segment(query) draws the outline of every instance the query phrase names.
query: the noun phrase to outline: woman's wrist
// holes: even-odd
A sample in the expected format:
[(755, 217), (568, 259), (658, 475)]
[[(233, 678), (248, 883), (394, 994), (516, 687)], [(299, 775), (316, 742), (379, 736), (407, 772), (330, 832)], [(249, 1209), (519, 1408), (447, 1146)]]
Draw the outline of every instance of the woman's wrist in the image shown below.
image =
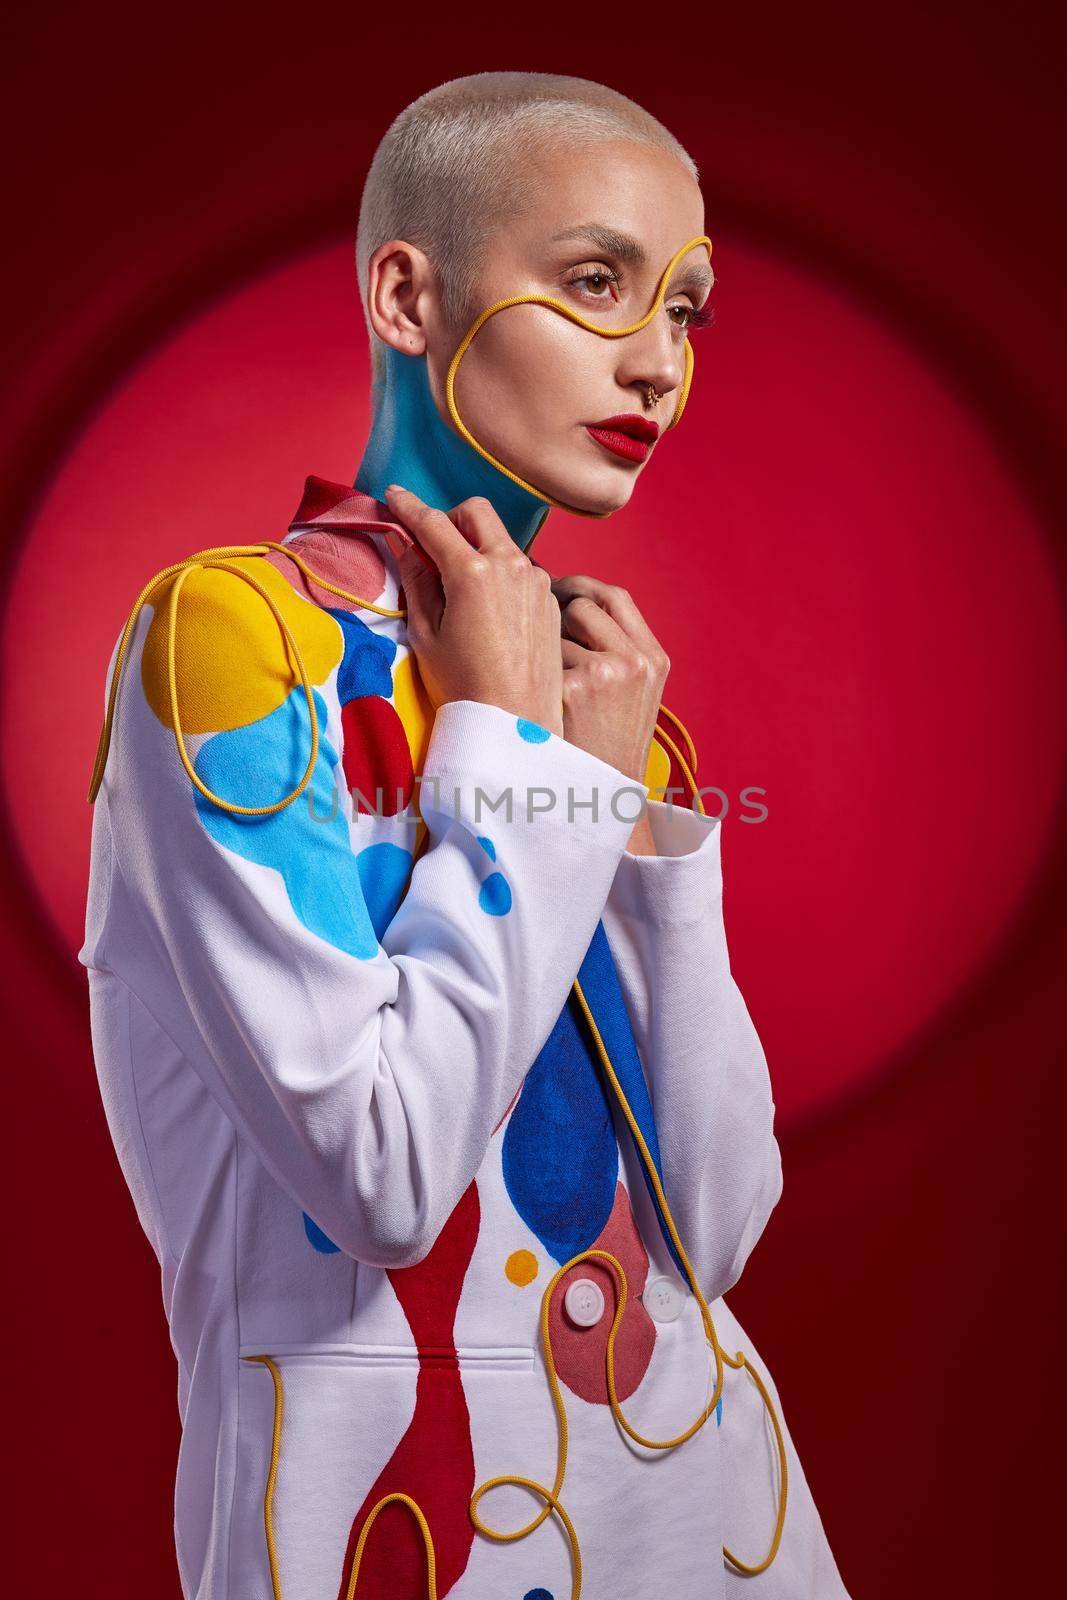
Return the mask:
[(635, 855), (654, 855), (658, 854), (655, 840), (650, 823), (647, 806), (644, 806), (636, 822), (626, 847), (628, 853)]

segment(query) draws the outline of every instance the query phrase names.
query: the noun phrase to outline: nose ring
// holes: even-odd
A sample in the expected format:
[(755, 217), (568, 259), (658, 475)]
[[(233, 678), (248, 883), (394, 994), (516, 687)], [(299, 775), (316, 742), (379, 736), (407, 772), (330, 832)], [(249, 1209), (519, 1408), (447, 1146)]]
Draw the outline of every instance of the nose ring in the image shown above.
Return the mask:
[(652, 409), (663, 396), (657, 392), (653, 385), (649, 384), (646, 389), (645, 393), (644, 402), (647, 409)]

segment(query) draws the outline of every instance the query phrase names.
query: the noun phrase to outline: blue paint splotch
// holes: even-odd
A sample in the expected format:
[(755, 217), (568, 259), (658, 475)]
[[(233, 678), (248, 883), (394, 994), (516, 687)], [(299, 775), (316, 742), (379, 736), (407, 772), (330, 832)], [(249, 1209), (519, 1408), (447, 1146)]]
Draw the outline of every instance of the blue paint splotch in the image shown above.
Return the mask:
[(519, 735), (529, 743), (543, 743), (551, 737), (551, 731), (534, 721), (519, 717), (516, 724)]
[[(282, 876), (293, 912), (304, 927), (337, 948), (363, 960), (373, 959), (379, 947), (344, 813), (338, 804), (335, 778), (338, 756), (323, 733), (328, 716), (322, 696), (313, 691), (320, 732), (319, 754), (308, 789), (282, 810), (265, 816), (245, 816), (226, 813), (196, 791), (196, 805), (205, 829), (222, 847), (247, 860), (276, 870)], [(199, 777), (216, 794), (244, 805), (269, 805), (292, 790), (303, 775), (310, 750), (311, 728), (304, 688), (296, 687), (276, 711), (246, 726), (213, 735), (203, 744), (193, 765)]]
[(344, 641), (344, 655), (337, 674), (337, 692), (341, 706), (357, 697), (373, 695), (389, 699), (392, 694), (392, 666), (397, 648), (395, 641), (375, 633), (360, 619), (351, 613), (340, 609), (329, 608), (329, 613), (340, 625)]
[(619, 1151), (604, 1085), (570, 1005), (566, 1004), (528, 1073), (506, 1130), (502, 1148), (503, 1179), (513, 1206), (547, 1252), (561, 1264), (593, 1244), (606, 1226), (615, 1199)]
[(380, 841), (359, 851), (356, 860), (366, 904), (377, 939), (381, 941), (401, 902), (408, 881), (413, 859), (411, 851), (389, 841)]
[(490, 915), (501, 916), (507, 914), (512, 908), (512, 892), (507, 880), (501, 872), (495, 870), (482, 883), (479, 890), (479, 906)]
[[(652, 1101), (604, 925), (599, 920), (578, 973), (578, 980), (594, 1018), (615, 1073), (648, 1149), (664, 1192), (669, 1196), (669, 1186), (663, 1170)], [(654, 1204), (663, 1240), (684, 1281), (689, 1281), (685, 1266), (669, 1232), (650, 1177), (631, 1131), (631, 1135), (647, 1191)], [(600, 1059), (583, 1014), (580, 1026), (598, 1063)]]
[(303, 1216), (304, 1229), (308, 1240), (319, 1253), (326, 1254), (339, 1253), (339, 1248), (318, 1226), (308, 1214), (304, 1211)]
[[(525, 1080), (502, 1144), (503, 1178), (513, 1205), (543, 1246), (560, 1264), (592, 1245), (606, 1225), (614, 1200), (619, 1151), (611, 1110), (614, 1095), (576, 995), (572, 992)], [(666, 1191), (652, 1104), (605, 930), (599, 922), (577, 977), (620, 1084)], [(657, 1204), (656, 1211), (666, 1245), (683, 1278), (685, 1269)], [(654, 1203), (654, 1190), (642, 1160), (641, 1169)]]

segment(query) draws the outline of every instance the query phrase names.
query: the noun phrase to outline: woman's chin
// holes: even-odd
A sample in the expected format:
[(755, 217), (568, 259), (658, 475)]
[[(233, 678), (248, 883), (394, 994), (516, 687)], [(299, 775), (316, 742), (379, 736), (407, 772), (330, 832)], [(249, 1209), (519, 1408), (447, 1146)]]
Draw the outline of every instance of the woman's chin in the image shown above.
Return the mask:
[(590, 470), (586, 465), (581, 471), (556, 475), (554, 481), (540, 480), (538, 486), (562, 504), (577, 511), (592, 515), (609, 515), (625, 506), (631, 498), (639, 476), (634, 470), (621, 471), (610, 466)]

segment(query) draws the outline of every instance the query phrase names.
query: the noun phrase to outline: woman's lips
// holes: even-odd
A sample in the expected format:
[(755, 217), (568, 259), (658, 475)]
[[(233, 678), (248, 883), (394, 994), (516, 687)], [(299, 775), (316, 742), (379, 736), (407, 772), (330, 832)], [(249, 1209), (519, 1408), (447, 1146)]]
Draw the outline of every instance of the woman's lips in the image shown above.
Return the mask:
[(645, 460), (659, 433), (658, 424), (635, 414), (621, 414), (586, 425), (586, 431), (599, 443), (614, 454), (627, 460), (640, 463)]

